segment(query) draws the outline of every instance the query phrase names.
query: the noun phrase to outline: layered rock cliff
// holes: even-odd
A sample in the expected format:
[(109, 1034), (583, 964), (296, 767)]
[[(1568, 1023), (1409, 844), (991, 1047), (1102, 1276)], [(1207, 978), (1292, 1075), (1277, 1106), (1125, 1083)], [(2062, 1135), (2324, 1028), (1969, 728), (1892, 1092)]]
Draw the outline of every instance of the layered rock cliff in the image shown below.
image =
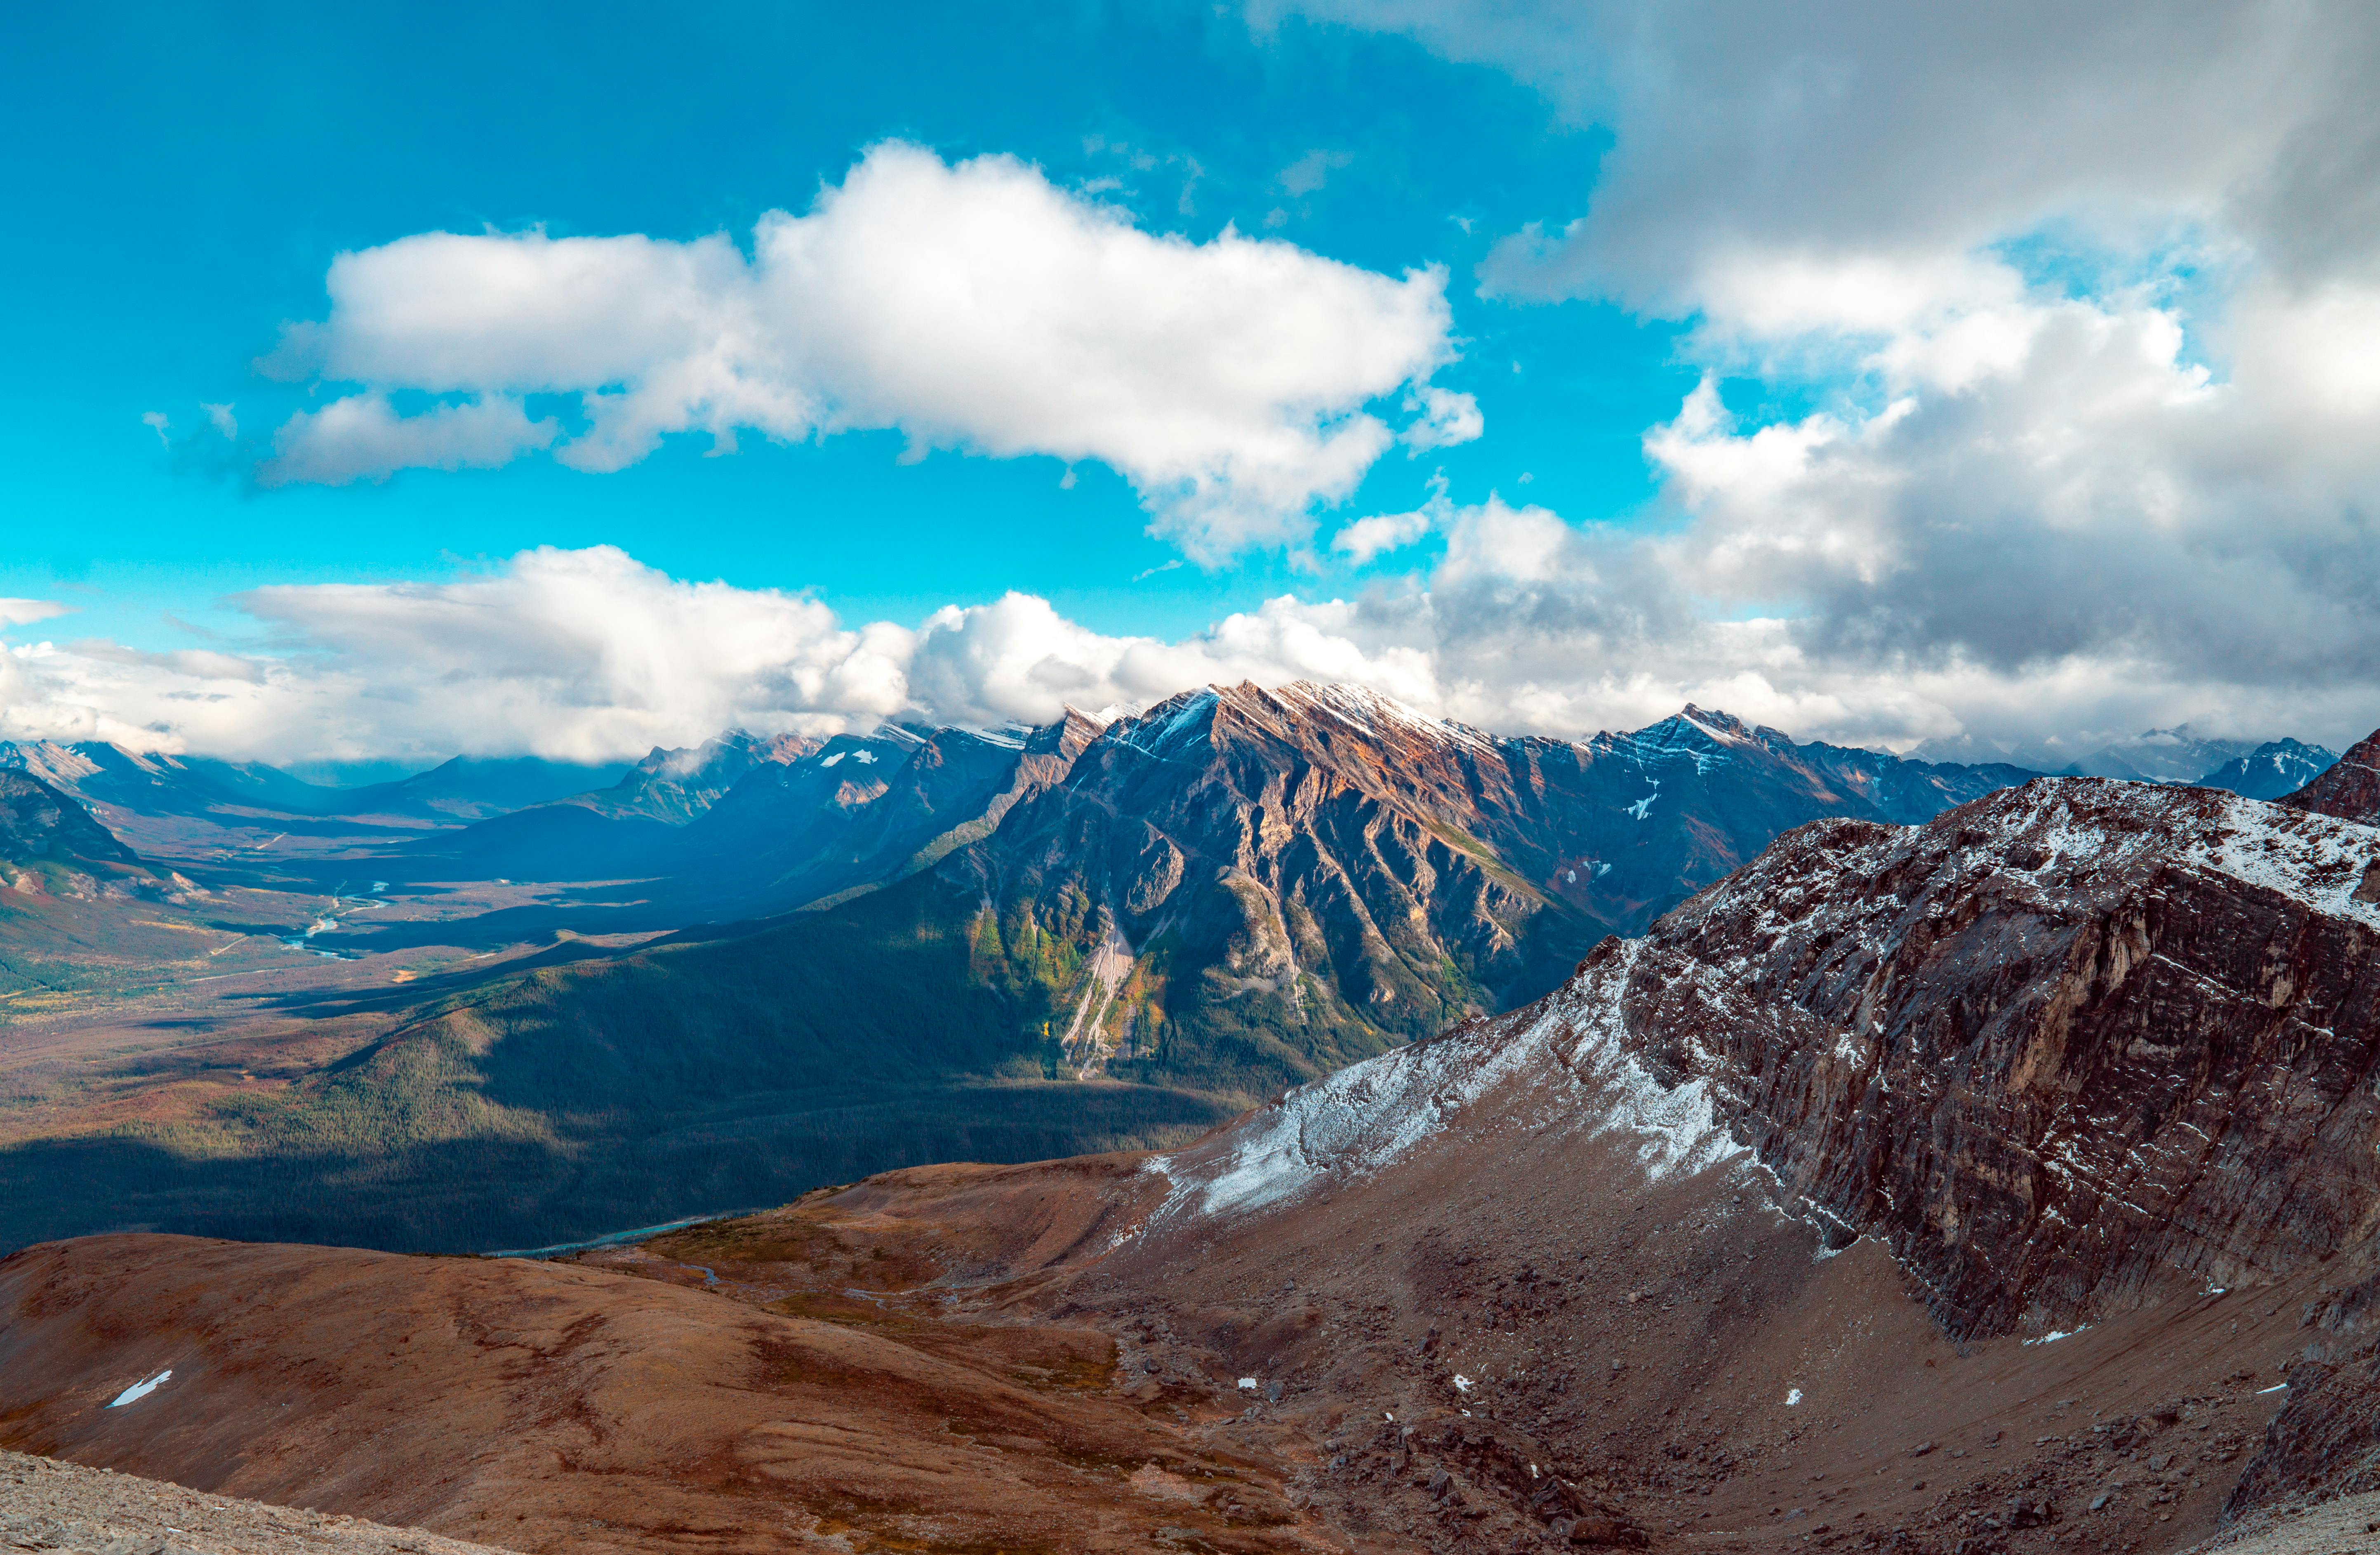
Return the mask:
[(1745, 871), (1682, 906), (1646, 938), (1621, 1003), (1632, 1047), (1663, 1082), (1704, 1081), (1718, 1118), (1840, 1237), (1876, 1234), (1926, 1280), (1940, 1316), (1960, 1332), (2053, 1324), (2176, 1277), (2216, 1287), (2284, 1273), (2368, 1237), (2380, 1206), (2380, 1108), (2370, 1089), (2380, 1037), (2380, 909), (2361, 888), (2380, 841), (2369, 829), (2203, 790), (2044, 779), (1950, 812), (1914, 832), (1829, 821), (1792, 833)]

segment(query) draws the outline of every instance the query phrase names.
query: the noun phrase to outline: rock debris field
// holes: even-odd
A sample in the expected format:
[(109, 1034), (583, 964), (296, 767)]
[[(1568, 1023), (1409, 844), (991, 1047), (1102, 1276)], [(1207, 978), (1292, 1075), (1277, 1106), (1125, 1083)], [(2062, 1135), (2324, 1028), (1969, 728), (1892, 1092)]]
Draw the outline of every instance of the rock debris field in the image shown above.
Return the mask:
[(93, 1555), (281, 1555), (333, 1551), (352, 1555), (406, 1552), (409, 1555), (485, 1555), (491, 1547), (445, 1538), (421, 1531), (188, 1490), (177, 1485), (0, 1450), (0, 1550), (84, 1551)]

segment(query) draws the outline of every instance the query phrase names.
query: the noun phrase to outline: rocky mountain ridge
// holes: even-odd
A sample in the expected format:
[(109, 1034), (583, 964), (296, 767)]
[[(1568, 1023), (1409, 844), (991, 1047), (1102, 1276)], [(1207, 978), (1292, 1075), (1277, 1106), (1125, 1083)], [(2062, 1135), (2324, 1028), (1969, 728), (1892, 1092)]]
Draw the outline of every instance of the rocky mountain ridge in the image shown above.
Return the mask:
[(2212, 770), (2195, 780), (2196, 785), (2220, 788), (2255, 799), (2277, 800), (2306, 786), (2339, 759), (2337, 752), (2289, 738), (2259, 745), (2254, 750)]
[(1937, 767), (1812, 744), (1694, 708), (1646, 729), (1579, 742), (1500, 736), (1426, 716), (1362, 688), (1299, 684), (1269, 691), (1249, 685), (1189, 692), (1111, 725), (1086, 745), (1069, 772), (938, 870), (941, 881), (973, 898), (1011, 978), (1048, 987), (1064, 1062), (1077, 1074), (1203, 1075), (1261, 1091), (1269, 1076), (1301, 1078), (1474, 1013), (1506, 1008), (1550, 987), (1602, 931), (1631, 927), (1743, 861), (1783, 829), (1825, 813), (1912, 820), (2026, 775), (2013, 769)]
[(2338, 761), (2299, 790), (2277, 801), (2289, 808), (2363, 823), (2380, 825), (2380, 733), (2354, 745)]
[(2380, 1054), (2380, 902), (2363, 881), (2380, 871), (2380, 837), (2366, 827), (2204, 791), (2057, 778), (1995, 795), (1911, 830), (1827, 820), (1788, 834), (1753, 865), (1677, 908), (1637, 942), (1608, 941), (1548, 999), (1295, 1091), (1212, 1164), (1200, 1207), (1281, 1203), (1381, 1169), (1463, 1110), (1462, 1098), (1524, 1078), (1560, 1090), (1592, 1072), (1622, 1087), (1648, 1170), (1690, 1172), (1748, 1150), (1834, 1246), (1874, 1236), (1927, 1285), (1937, 1315), (1955, 1333), (2047, 1330), (2178, 1281), (2203, 1288), (2278, 1279), (2354, 1245), (2380, 1215), (2380, 1111), (2368, 1083)]

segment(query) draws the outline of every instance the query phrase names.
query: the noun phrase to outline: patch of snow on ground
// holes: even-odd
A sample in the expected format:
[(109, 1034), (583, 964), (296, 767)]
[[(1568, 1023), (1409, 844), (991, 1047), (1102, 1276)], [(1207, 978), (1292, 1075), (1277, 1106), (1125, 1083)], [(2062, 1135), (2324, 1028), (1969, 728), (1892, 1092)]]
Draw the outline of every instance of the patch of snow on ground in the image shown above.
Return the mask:
[(105, 1407), (115, 1408), (128, 1405), (147, 1396), (170, 1379), (173, 1374), (171, 1368), (166, 1368), (154, 1377), (128, 1387), (122, 1391)]
[(1637, 1161), (1652, 1182), (1674, 1175), (1691, 1175), (1747, 1152), (1719, 1124), (1708, 1083), (1698, 1079), (1666, 1087), (1623, 1046), (1620, 999), (1643, 942), (1630, 942), (1615, 965), (1596, 969), (1560, 992), (1532, 1035), (1558, 1023), (1564, 1031), (1576, 1031), (1578, 1039), (1568, 1056), (1569, 1072), (1584, 1087), (1601, 1090), (1612, 1099), (1603, 1114), (1589, 1123), (1590, 1135), (1624, 1131), (1638, 1136)]
[(2088, 1324), (2072, 1330), (2055, 1330), (2034, 1339), (2025, 1340), (2021, 1342), (2025, 1345), (2037, 1345), (2054, 1342), (2075, 1336), (2083, 1331), (2087, 1331)]
[(1790, 1407), (1796, 1406), (1801, 1403), (1803, 1396), (1803, 1391), (1797, 1388), (1790, 1389), (1784, 1402), (1786, 1406)]
[[(2011, 817), (2008, 835), (2024, 834), (2046, 847), (2048, 856), (2033, 870), (2010, 869), (2040, 880), (2082, 864), (2101, 872), (2143, 860), (2173, 860), (2279, 893), (2315, 912), (2380, 929), (2380, 904), (2353, 900), (2366, 864), (2380, 856), (2380, 829), (2208, 790), (2081, 779), (2048, 779), (2027, 785), (2030, 808)], [(2086, 799), (2116, 814), (2075, 814), (2077, 801)]]
[(2380, 831), (2353, 822), (2231, 796), (2224, 807), (2226, 826), (2206, 829), (2186, 840), (2185, 852), (2197, 863), (2247, 883), (2272, 890), (2325, 916), (2358, 921), (2370, 928), (2380, 929), (2380, 905), (2352, 899), (2367, 863), (2380, 855)]
[(1548, 1093), (1555, 1116), (1590, 1136), (1633, 1136), (1638, 1166), (1652, 1179), (1698, 1172), (1745, 1152), (1719, 1127), (1706, 1082), (1664, 1087), (1622, 1048), (1619, 998), (1642, 945), (1631, 941), (1614, 959), (1588, 970), (1548, 1000), (1524, 1027), (1509, 1018), (1391, 1051), (1295, 1089), (1232, 1132), (1204, 1160), (1186, 1151), (1166, 1159), (1177, 1188), (1157, 1216), (1184, 1211), (1211, 1215), (1259, 1209), (1291, 1201), (1331, 1175), (1354, 1180), (1376, 1173), (1451, 1126), (1462, 1112), (1512, 1077), (1567, 1075), (1574, 1084)]

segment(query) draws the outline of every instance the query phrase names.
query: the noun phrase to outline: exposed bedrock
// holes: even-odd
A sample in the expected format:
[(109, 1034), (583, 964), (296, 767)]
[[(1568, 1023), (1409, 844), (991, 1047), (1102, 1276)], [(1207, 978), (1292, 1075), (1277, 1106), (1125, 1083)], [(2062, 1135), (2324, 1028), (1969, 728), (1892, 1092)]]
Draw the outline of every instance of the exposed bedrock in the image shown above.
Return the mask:
[(1718, 1117), (1839, 1241), (1876, 1234), (1929, 1285), (1937, 1317), (1957, 1334), (2061, 1322), (2174, 1280), (2217, 1287), (2282, 1276), (2369, 1237), (2380, 1184), (2380, 1102), (2374, 1102), (2376, 910), (2356, 890), (2380, 839), (2368, 828), (2203, 791), (2069, 779), (2039, 781), (1965, 806), (1914, 830), (1837, 820), (1805, 826), (1654, 927), (1622, 992), (1626, 1044), (1664, 1081), (1706, 1080)]

